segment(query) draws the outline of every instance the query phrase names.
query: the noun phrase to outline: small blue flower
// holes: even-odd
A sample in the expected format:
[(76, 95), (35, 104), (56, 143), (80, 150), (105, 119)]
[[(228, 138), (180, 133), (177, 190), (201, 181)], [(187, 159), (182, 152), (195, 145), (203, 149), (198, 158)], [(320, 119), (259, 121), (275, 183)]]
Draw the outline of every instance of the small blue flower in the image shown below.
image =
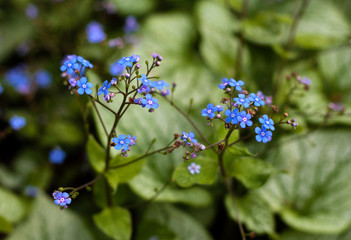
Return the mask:
[(135, 98), (134, 102), (139, 105), (141, 105), (143, 108), (147, 105), (142, 103), (143, 98), (141, 97), (136, 99)]
[(66, 154), (61, 148), (57, 146), (58, 147), (56, 147), (49, 152), (49, 162), (53, 164), (62, 164), (65, 158), (66, 158)]
[(4, 93), (3, 92), (3, 88), (0, 82), (0, 94)]
[(156, 89), (161, 91), (162, 89), (167, 87), (169, 86), (168, 83), (164, 82), (166, 81), (158, 80), (160, 81), (151, 82), (150, 86), (154, 88), (156, 88)]
[(148, 94), (147, 94), (143, 100), (142, 98), (142, 104), (145, 105), (146, 108), (150, 108), (155, 109), (159, 107), (159, 104), (156, 102), (159, 101), (155, 98), (152, 98), (152, 95)]
[(129, 145), (131, 142), (131, 140), (124, 135), (123, 136), (122, 134), (118, 136), (118, 139), (117, 137), (113, 138), (113, 142), (116, 144), (115, 147), (116, 150), (120, 150), (123, 149), (127, 151), (129, 150)]
[(110, 73), (112, 76), (116, 76), (122, 74), (122, 73), (125, 69), (125, 65), (123, 65), (119, 64), (119, 60), (116, 61), (110, 64), (110, 68), (109, 69)]
[(264, 127), (267, 129), (269, 129), (273, 131), (275, 130), (274, 123), (272, 119), (269, 119), (267, 115), (266, 114), (261, 117), (263, 118), (259, 118), (259, 121), (263, 126)]
[(244, 85), (244, 82), (241, 80), (237, 81), (233, 79), (230, 79), (229, 81), (229, 85), (236, 88), (234, 89), (238, 91), (242, 91), (241, 85), (242, 86)]
[(238, 109), (234, 109), (233, 111), (230, 111), (230, 109), (228, 109), (225, 111), (225, 115), (228, 116), (225, 120), (226, 124), (227, 123), (237, 124), (238, 122), (237, 118), (238, 114), (239, 109), (238, 111)]
[(138, 90), (139, 95), (140, 94), (145, 93), (149, 93), (150, 91), (150, 89), (148, 85), (143, 84)]
[(139, 61), (140, 60), (140, 56), (139, 55), (135, 55), (133, 54), (132, 56), (128, 57), (122, 57), (122, 59), (117, 62), (121, 65), (123, 65), (128, 67), (132, 67), (133, 65), (133, 63), (135, 63)]
[(42, 70), (38, 70), (35, 74), (35, 79), (38, 86), (42, 88), (48, 88), (51, 84), (52, 80), (52, 76), (48, 71), (41, 69)]
[(239, 113), (237, 117), (238, 122), (240, 122), (240, 124), (241, 128), (245, 128), (247, 124), (248, 128), (249, 127), (253, 125), (253, 122), (249, 119), (251, 119), (251, 115), (247, 113), (244, 111), (243, 111)]
[(302, 84), (307, 85), (305, 86), (310, 86), (311, 84), (311, 80), (308, 78), (304, 76), (303, 78), (302, 76), (302, 80), (300, 76), (298, 79), (298, 81)]
[(239, 93), (238, 98), (235, 98), (232, 100), (236, 101), (236, 104), (241, 105), (242, 105), (246, 108), (248, 108), (250, 104), (250, 101), (247, 97), (246, 99), (244, 94), (240, 94)]
[(164, 96), (166, 96), (170, 94), (170, 90), (169, 89), (165, 89), (161, 91), (161, 95)]
[(105, 96), (109, 94), (109, 90), (107, 90), (111, 87), (111, 83), (108, 82), (108, 80), (105, 80), (102, 87), (100, 88), (97, 94), (98, 95), (100, 95), (104, 93), (104, 97)]
[(223, 78), (222, 81), (222, 83), (217, 86), (221, 89), (224, 89), (228, 84), (229, 82), (227, 78)]
[(202, 113), (202, 116), (207, 117), (207, 116), (212, 119), (213, 118), (215, 117), (215, 112), (217, 111), (217, 107), (214, 107), (212, 103), (211, 103), (209, 104), (208, 104), (206, 109), (203, 109), (201, 113)]
[(9, 70), (5, 73), (5, 77), (6, 83), (15, 88), (15, 90), (22, 94), (29, 94), (31, 91), (31, 84), (30, 75), (28, 74), (28, 70), (26, 65), (19, 65)]
[(60, 206), (63, 207), (67, 208), (67, 205), (71, 203), (71, 198), (69, 198), (69, 194), (65, 192), (61, 193), (63, 192), (55, 191), (53, 194), (54, 200), (55, 198), (54, 202), (55, 204)]
[(86, 30), (87, 38), (90, 43), (99, 43), (105, 40), (106, 39), (106, 35), (103, 30), (103, 26), (100, 23), (93, 21), (87, 25)]
[(128, 16), (126, 19), (124, 28), (124, 32), (128, 33), (132, 33), (137, 31), (139, 29), (139, 25), (135, 17), (133, 16)]
[(26, 8), (26, 14), (29, 19), (34, 19), (38, 17), (39, 10), (38, 9), (34, 4), (28, 4)]
[(77, 81), (77, 84), (79, 88), (78, 89), (78, 93), (81, 95), (85, 93), (89, 95), (93, 92), (91, 91), (93, 90), (89, 89), (93, 87), (93, 84), (89, 82), (87, 82), (87, 78), (86, 77), (82, 77), (81, 79)]
[(130, 135), (127, 135), (127, 137), (130, 141), (129, 147), (130, 146), (134, 146), (136, 143), (135, 144), (136, 136), (131, 137)]
[(66, 72), (71, 75), (75, 73), (75, 71), (79, 69), (80, 68), (80, 64), (77, 61), (77, 59), (75, 55), (69, 55), (65, 58), (67, 58), (66, 62), (65, 60), (62, 66), (61, 64), (60, 70), (63, 72)]
[(249, 100), (253, 102), (256, 107), (263, 106), (265, 105), (265, 102), (258, 96), (254, 93), (251, 93), (249, 97)]
[(196, 143), (198, 142), (196, 138), (195, 140), (195, 134), (192, 132), (188, 132), (190, 133), (183, 132), (181, 138), (181, 139), (189, 145), (193, 144), (191, 143)]
[(271, 131), (267, 131), (263, 126), (261, 128), (257, 127), (255, 129), (255, 133), (257, 134), (256, 137), (256, 141), (259, 142), (267, 143), (267, 142), (271, 141), (272, 137), (272, 133)]
[(151, 81), (146, 78), (148, 77), (144, 74), (140, 75), (143, 77), (137, 79), (140, 81), (142, 81), (143, 85), (147, 85), (147, 86), (151, 85)]
[(200, 172), (201, 166), (196, 164), (197, 163), (191, 163), (187, 168), (190, 173), (190, 174), (194, 175), (195, 174), (199, 174)]
[(137, 55), (132, 54), (131, 58), (130, 56), (131, 62), (135, 63), (139, 62), (140, 58), (140, 57), (141, 56)]
[(216, 105), (216, 106), (218, 112), (222, 112), (224, 110), (223, 106), (219, 105)]
[(12, 129), (17, 130), (21, 129), (22, 128), (26, 125), (26, 119), (23, 117), (15, 115), (11, 119), (10, 117), (9, 123)]

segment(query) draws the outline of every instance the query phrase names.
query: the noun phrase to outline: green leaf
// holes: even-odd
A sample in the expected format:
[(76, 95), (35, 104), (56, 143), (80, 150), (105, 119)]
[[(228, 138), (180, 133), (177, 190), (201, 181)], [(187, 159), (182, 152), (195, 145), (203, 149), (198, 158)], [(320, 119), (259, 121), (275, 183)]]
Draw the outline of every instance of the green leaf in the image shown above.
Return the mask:
[[(241, 198), (236, 198), (235, 200), (236, 206), (238, 210), (240, 220), (245, 224), (247, 228), (256, 233), (261, 234), (269, 233), (273, 235), (275, 226), (274, 221), (273, 213), (268, 206), (265, 201), (260, 198), (258, 194), (253, 192), (251, 192), (245, 196)], [(234, 220), (237, 220), (237, 214), (233, 204), (232, 198), (228, 194), (225, 198), (225, 205), (230, 217)]]
[(224, 6), (224, 5), (214, 1), (199, 1), (195, 7), (195, 13), (198, 19), (200, 30), (202, 30), (206, 28), (215, 31), (219, 34), (225, 33), (227, 34), (231, 34), (239, 29), (239, 22), (230, 11), (229, 9)]
[[(71, 239), (80, 239), (91, 240), (93, 239), (87, 227), (84, 225), (82, 220), (68, 209), (62, 211), (54, 204), (53, 199), (49, 200), (47, 196), (39, 194), (34, 203), (32, 211), (27, 220), (16, 227), (6, 240), (16, 240), (20, 239), (33, 240), (42, 240)], [(72, 203), (74, 205), (74, 199)]]
[(282, 14), (270, 11), (260, 11), (254, 18), (248, 19), (243, 21), (243, 33), (246, 38), (251, 41), (260, 44), (265, 45), (284, 44), (288, 36), (290, 25), (292, 21), (290, 15)]
[(135, 238), (136, 240), (140, 240), (151, 239), (157, 235), (157, 239), (159, 239), (176, 240), (176, 234), (165, 226), (155, 221), (141, 221), (140, 225), (139, 223), (138, 225), (137, 234)]
[(23, 201), (17, 196), (8, 190), (1, 188), (0, 189), (0, 200), (1, 198), (0, 205), (0, 216), (4, 218), (9, 222), (11, 223), (15, 223), (17, 222), (24, 216), (25, 212), (25, 206)]
[[(217, 173), (218, 166), (218, 162), (214, 159), (210, 158), (200, 158), (202, 157), (192, 160), (191, 162), (185, 163), (180, 164), (175, 171), (173, 177), (179, 186), (184, 187), (189, 187), (195, 184), (211, 184), (215, 181)], [(200, 172), (201, 173), (192, 175), (187, 168), (192, 163), (196, 163), (196, 164), (201, 166)]]
[(171, 205), (165, 204), (152, 204), (146, 211), (144, 215), (143, 221), (154, 221), (161, 225), (165, 226), (170, 231), (176, 234), (177, 238), (175, 239), (181, 239), (204, 240), (208, 240), (212, 239), (210, 235), (205, 228), (189, 215), (187, 213), (180, 210), (176, 208)]
[[(301, 19), (297, 27), (296, 34), (294, 42), (297, 46), (308, 49), (313, 49), (326, 48), (341, 42), (346, 42), (349, 36), (350, 26), (347, 19), (334, 3), (330, 1), (311, 1), (305, 13)], [(326, 20), (325, 16), (329, 16)]]
[(292, 227), (298, 230), (313, 233), (335, 234), (345, 230), (351, 223), (351, 192), (350, 188), (351, 176), (350, 177), (351, 165), (350, 158), (351, 150), (347, 144), (351, 136), (351, 130), (344, 130), (329, 129), (312, 133), (303, 138), (296, 139), (295, 141), (285, 139), (284, 144), (267, 156), (267, 160), (280, 169), (286, 169), (290, 174), (275, 174), (259, 192), (271, 207), (274, 210), (279, 213), (285, 222)]
[(235, 146), (235, 145), (228, 148), (229, 152), (231, 152), (233, 155), (238, 156), (253, 156), (255, 155), (251, 153), (247, 148), (243, 147)]
[(276, 170), (270, 164), (261, 160), (250, 157), (233, 157), (229, 158), (225, 158), (224, 164), (226, 169), (229, 176), (235, 177), (239, 180), (248, 188), (258, 188), (262, 186), (267, 180), (270, 176)]
[(118, 13), (125, 15), (141, 15), (146, 13), (152, 10), (156, 5), (156, 1), (154, 0), (136, 0), (132, 1), (116, 0), (109, 0), (109, 2), (113, 3), (117, 9)]
[(297, 240), (295, 239), (302, 240), (347, 240), (351, 239), (351, 229), (349, 229), (346, 231), (339, 235), (332, 235), (314, 234), (310, 234), (296, 231), (292, 230), (286, 231), (281, 234), (279, 239), (284, 240)]
[[(129, 181), (135, 177), (141, 170), (145, 162), (145, 158), (137, 161), (119, 168), (117, 168), (111, 169), (107, 172), (113, 175), (117, 175), (119, 180), (121, 183), (125, 183)], [(117, 166), (129, 163), (131, 161), (132, 161), (140, 156), (137, 155), (132, 158), (126, 157), (122, 157), (118, 154), (116, 157), (112, 159), (110, 165), (113, 166)]]
[(102, 230), (105, 234), (114, 239), (119, 240), (127, 240), (131, 238), (132, 228), (131, 216), (128, 210), (124, 208), (118, 207), (107, 208), (103, 209), (100, 213), (93, 215), (93, 219), (98, 228)]
[(1, 215), (0, 218), (0, 233), (4, 233), (7, 234), (11, 232), (13, 228), (13, 225), (3, 217)]
[(101, 173), (105, 170), (105, 155), (106, 155), (104, 150), (100, 145), (91, 134), (88, 139), (87, 146), (87, 152), (90, 165), (91, 165), (96, 172)]

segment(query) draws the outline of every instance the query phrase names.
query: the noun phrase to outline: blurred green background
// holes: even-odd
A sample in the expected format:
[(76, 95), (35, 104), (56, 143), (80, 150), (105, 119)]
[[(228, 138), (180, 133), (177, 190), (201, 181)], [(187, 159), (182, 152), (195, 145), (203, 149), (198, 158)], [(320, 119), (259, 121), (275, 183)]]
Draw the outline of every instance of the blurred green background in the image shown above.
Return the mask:
[[(296, 119), (300, 126), (295, 130), (285, 126), (278, 127), (271, 143), (265, 145), (249, 140), (243, 143), (251, 152), (264, 161), (264, 168), (255, 164), (236, 175), (234, 185), (240, 217), (247, 233), (255, 233), (257, 239), (302, 239), (347, 240), (351, 238), (351, 163), (350, 154), (351, 122), (350, 115), (351, 95), (351, 47), (351, 2), (346, 0), (125, 0), (96, 1), (60, 0), (32, 1), (28, 0), (0, 1), (0, 152), (0, 238), (12, 240), (33, 239), (114, 239), (95, 223), (99, 216), (109, 224), (114, 222), (123, 234), (115, 239), (126, 239), (124, 233), (133, 229), (131, 239), (241, 239), (235, 219), (233, 207), (219, 176), (211, 185), (200, 185), (184, 188), (173, 182), (151, 202), (141, 205), (137, 204), (151, 198), (170, 178), (174, 169), (183, 162), (181, 153), (164, 156), (156, 155), (141, 163), (134, 175), (120, 183), (113, 197), (116, 204), (128, 208), (133, 220), (128, 226), (118, 225), (118, 220), (97, 214), (105, 205), (103, 181), (97, 182), (92, 192), (82, 191), (67, 209), (61, 212), (54, 204), (50, 194), (60, 186), (78, 186), (91, 180), (96, 175), (89, 164), (86, 148), (89, 132), (103, 143), (106, 139), (101, 138), (101, 127), (95, 125), (96, 118), (86, 97), (71, 95), (59, 69), (65, 56), (69, 54), (79, 55), (93, 63), (94, 68), (87, 73), (87, 79), (95, 84), (111, 79), (110, 64), (124, 56), (140, 55), (143, 62), (151, 59), (151, 53), (156, 52), (164, 58), (155, 74), (168, 83), (176, 83), (175, 102), (186, 111), (192, 98), (193, 103), (189, 114), (213, 143), (224, 134), (223, 126), (208, 127), (200, 112), (210, 102), (218, 104), (223, 94), (217, 86), (224, 77), (244, 80), (248, 92), (260, 91), (273, 98), (273, 104)], [(152, 114), (135, 108), (126, 115), (120, 126), (120, 131), (137, 136), (137, 144), (131, 154), (144, 153), (153, 138), (157, 137), (156, 148), (171, 140), (174, 133), (194, 131), (190, 124), (165, 101), (160, 100), (160, 108)], [(293, 83), (284, 77), (293, 72), (312, 80), (307, 92), (301, 85), (287, 102), (286, 98)], [(105, 40), (98, 43), (88, 42), (86, 27), (93, 21), (100, 23), (106, 35)], [(246, 180), (251, 172), (262, 171), (264, 186), (251, 187), (240, 179), (241, 173)], [(50, 151), (58, 146), (67, 154), (64, 162), (58, 165), (50, 162)], [(25, 117), (26, 125), (18, 130), (11, 130), (9, 120), (16, 115)], [(127, 20), (132, 15), (139, 25), (132, 31), (126, 30)], [(37, 72), (47, 70), (47, 84), (41, 84)], [(329, 108), (329, 103), (343, 104), (344, 112)], [(112, 121), (107, 112), (102, 112), (105, 121)], [(212, 159), (211, 153), (203, 153), (203, 158)], [(243, 157), (233, 154), (225, 157), (229, 159)], [(121, 219), (127, 213), (120, 211)]]

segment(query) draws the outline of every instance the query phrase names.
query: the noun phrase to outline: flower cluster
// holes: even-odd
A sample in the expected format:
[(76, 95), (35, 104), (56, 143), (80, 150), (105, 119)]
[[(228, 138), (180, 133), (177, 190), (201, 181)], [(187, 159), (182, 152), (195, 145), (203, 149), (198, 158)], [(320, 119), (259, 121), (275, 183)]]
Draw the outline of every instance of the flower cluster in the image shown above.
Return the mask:
[[(245, 83), (241, 80), (237, 81), (233, 79), (224, 78), (218, 86), (226, 94), (230, 96), (227, 98), (223, 98), (221, 102), (225, 104), (227, 109), (224, 112), (225, 117), (223, 118), (220, 113), (224, 110), (222, 105), (215, 105), (211, 103), (201, 111), (202, 116), (206, 117), (210, 125), (212, 121), (216, 119), (224, 122), (226, 128), (242, 129), (254, 126), (255, 115), (265, 104), (271, 105), (271, 97), (264, 96), (260, 90), (257, 94), (246, 91), (244, 87)], [(256, 137), (256, 141), (265, 143), (272, 140), (272, 133), (275, 129), (274, 125), (274, 121), (265, 114), (260, 118), (258, 119), (261, 127), (255, 127)], [(235, 98), (235, 91), (239, 92)]]
[(128, 156), (127, 152), (130, 151), (130, 147), (135, 145), (136, 144), (135, 142), (136, 138), (137, 137), (128, 135), (126, 136), (122, 134), (117, 137), (114, 137), (112, 141), (114, 142), (111, 145), (117, 150), (121, 150), (121, 156), (125, 156), (126, 157)]
[(180, 134), (180, 138), (182, 142), (184, 147), (187, 147), (191, 149), (191, 151), (186, 151), (184, 156), (183, 157), (184, 160), (187, 161), (189, 160), (189, 156), (194, 159), (195, 157), (196, 159), (196, 154), (197, 152), (205, 150), (206, 147), (202, 144), (198, 142), (199, 141), (195, 138), (195, 134), (192, 132), (186, 133), (188, 132), (183, 132), (181, 136)]
[(60, 206), (61, 209), (67, 208), (67, 205), (71, 203), (71, 198), (70, 198), (68, 193), (59, 191), (54, 191), (54, 193), (52, 195), (54, 199), (54, 203), (59, 206)]
[(28, 95), (32, 93), (39, 88), (47, 88), (51, 85), (52, 77), (50, 73), (44, 69), (40, 69), (33, 73), (31, 73), (26, 65), (19, 65), (9, 70), (5, 74), (5, 81), (7, 85), (12, 86), (15, 90), (21, 94)]

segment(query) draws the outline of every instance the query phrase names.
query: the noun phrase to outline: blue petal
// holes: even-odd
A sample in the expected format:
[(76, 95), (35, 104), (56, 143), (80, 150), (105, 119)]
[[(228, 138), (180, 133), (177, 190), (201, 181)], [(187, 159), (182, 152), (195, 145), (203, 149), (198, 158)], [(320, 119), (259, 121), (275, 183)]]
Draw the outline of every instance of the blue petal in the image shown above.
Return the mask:
[(85, 93), (89, 95), (92, 94), (92, 90), (90, 88), (86, 88), (85, 91)]
[(256, 135), (256, 140), (257, 142), (261, 142), (262, 140), (260, 135)]

